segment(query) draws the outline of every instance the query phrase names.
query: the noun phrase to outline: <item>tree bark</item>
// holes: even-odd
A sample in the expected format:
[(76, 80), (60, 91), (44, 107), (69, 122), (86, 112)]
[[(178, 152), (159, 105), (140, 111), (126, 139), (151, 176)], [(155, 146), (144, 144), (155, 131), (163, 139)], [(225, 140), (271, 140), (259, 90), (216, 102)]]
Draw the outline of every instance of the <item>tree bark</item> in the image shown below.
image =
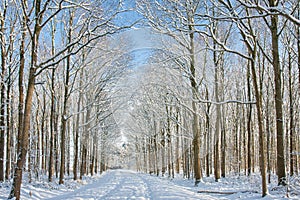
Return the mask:
[(160, 141), (161, 147), (161, 169), (162, 167), (161, 171), (163, 177), (164, 176), (166, 171), (165, 156), (165, 131), (163, 128), (161, 131), (161, 143)]
[(289, 124), (289, 137), (290, 141), (289, 145), (290, 161), (290, 175), (292, 176), (294, 175), (295, 157), (294, 153), (296, 152), (295, 148), (293, 147), (295, 146), (294, 139), (295, 136), (294, 135), (295, 130), (294, 123), (294, 102), (293, 98), (292, 79), (292, 62), (291, 53), (289, 49), (288, 58), (288, 81), (289, 99), (289, 119), (290, 117)]
[[(61, 122), (62, 126), (61, 133), (61, 162), (60, 171), (59, 184), (63, 184), (64, 182), (65, 163), (66, 145), (66, 141), (67, 121), (68, 119), (67, 114), (68, 106), (70, 77), (71, 62), (71, 58), (70, 54), (71, 52), (71, 48), (68, 48), (67, 53), (68, 55), (66, 59), (66, 64), (64, 89), (64, 93), (63, 108)], [(71, 44), (72, 40), (72, 34), (74, 13), (73, 11), (69, 11), (70, 18), (69, 19), (69, 26), (67, 38), (67, 45)]]
[(47, 145), (47, 141), (48, 142), (45, 137), (46, 136), (45, 132), (46, 133), (45, 127), (46, 121), (46, 108), (47, 110), (46, 101), (47, 101), (46, 96), (46, 92), (47, 91), (43, 90), (43, 105), (42, 114), (41, 131), (41, 160), (42, 158), (41, 164), (41, 168), (43, 172), (43, 174), (46, 170), (46, 158), (47, 150), (46, 152), (45, 141)]
[(20, 145), (21, 145), (19, 149), (19, 155), (17, 159), (17, 165), (15, 168), (13, 183), (9, 199), (16, 198), (16, 200), (20, 200), (20, 192), (22, 179), (23, 167), (24, 162), (25, 163), (26, 159), (26, 155), (28, 151), (29, 139), (30, 120), (31, 114), (32, 100), (34, 92), (35, 76), (35, 69), (37, 68), (31, 67), (30, 70), (28, 85), (27, 94), (26, 96), (25, 107), (24, 117), (23, 128)]
[[(51, 182), (52, 182), (52, 178), (54, 173), (54, 150), (55, 142), (54, 144), (55, 131), (55, 127), (54, 129), (55, 123), (55, 117), (56, 113), (55, 104), (55, 69), (54, 67), (51, 71), (51, 89), (50, 87), (51, 95), (51, 100), (50, 119), (50, 145), (49, 149), (50, 153), (49, 152), (48, 175), (48, 181)], [(52, 44), (51, 53), (53, 56), (55, 53), (55, 35), (56, 29), (54, 24), (55, 22), (54, 20), (51, 25), (52, 30), (51, 31), (51, 40)]]
[(151, 174), (153, 174), (154, 170), (154, 166), (152, 158), (153, 158), (152, 156), (153, 152), (152, 154), (153, 140), (151, 136), (150, 139), (149, 137), (147, 143), (148, 153), (148, 157), (149, 169), (148, 173)]
[[(248, 105), (247, 120), (247, 173), (249, 177), (251, 175), (252, 157), (251, 147), (252, 145), (251, 139), (252, 131), (251, 125), (252, 111), (252, 104)], [(251, 86), (250, 79), (251, 75), (250, 62), (249, 63), (247, 66), (247, 96), (249, 103), (252, 99), (251, 98)]]
[[(283, 112), (282, 107), (283, 105), (281, 89), (282, 89), (281, 76), (281, 72), (279, 52), (279, 46), (278, 23), (278, 16), (276, 15), (272, 15), (271, 18), (271, 24), (270, 28), (272, 36), (272, 52), (273, 60), (272, 62), (274, 74), (275, 92), (275, 98), (274, 96), (276, 114), (276, 118), (277, 150), (277, 166), (278, 184), (281, 185), (285, 185), (286, 179), (286, 168), (285, 164), (284, 143), (283, 117)], [(274, 0), (269, 0), (269, 3), (271, 7), (275, 7), (278, 2)]]
[(96, 149), (97, 137), (95, 133), (93, 136), (93, 138), (91, 146), (91, 153), (90, 157), (91, 155), (90, 162), (90, 171), (92, 177), (94, 174), (95, 157), (96, 153)]
[[(271, 153), (272, 149), (271, 140), (270, 121), (270, 115), (268, 114), (266, 116), (266, 125), (267, 143), (267, 165), (268, 179), (268, 183), (271, 183)], [(270, 100), (269, 99), (270, 94), (269, 93), (269, 82), (266, 87), (266, 92), (267, 90), (266, 97), (267, 95), (266, 102), (266, 106), (265, 104), (266, 109), (266, 113), (269, 113), (270, 112), (269, 109), (270, 106), (269, 105)]]
[[(297, 30), (297, 46), (298, 66), (298, 91), (300, 91), (300, 26), (298, 26), (296, 32)], [(299, 174), (300, 166), (300, 162), (299, 155), (296, 155), (295, 158), (295, 166), (297, 173), (298, 174)], [(298, 148), (298, 153), (300, 150), (300, 144), (298, 147), (296, 146), (297, 142), (299, 145), (300, 141), (300, 137), (298, 137), (298, 142), (297, 141), (297, 137), (295, 140), (296, 151)], [(298, 1), (298, 8), (297, 19), (300, 19), (300, 4)], [(298, 120), (300, 120), (299, 117)], [(299, 107), (299, 104), (298, 105)], [(299, 116), (300, 118), (300, 115)]]
[(7, 57), (6, 46), (5, 29), (5, 25), (7, 6), (7, 2), (4, 2), (3, 13), (0, 13), (0, 29), (1, 37), (0, 35), (1, 57), (1, 67), (0, 88), (0, 182), (4, 182), (4, 162), (5, 142), (5, 136), (6, 132), (5, 123), (5, 106), (6, 100), (5, 93), (5, 81), (6, 67)]
[[(171, 124), (170, 122), (171, 108), (166, 104), (168, 103), (167, 100), (165, 100), (166, 107), (167, 121), (166, 133), (167, 149), (167, 160), (168, 164), (167, 162), (168, 173), (168, 177), (171, 177), (171, 155), (172, 157), (171, 152), (171, 126), (170, 128)], [(168, 97), (165, 98), (167, 99)]]
[[(69, 90), (70, 70), (70, 56), (68, 56), (66, 60), (66, 64), (64, 90), (63, 110), (61, 118), (61, 122), (62, 126), (61, 131), (61, 156), (60, 169), (59, 184), (63, 184), (64, 182), (65, 162), (65, 155), (66, 151), (65, 147), (66, 141), (65, 142), (66, 136), (67, 122), (68, 118), (67, 116), (68, 102)], [(69, 25), (68, 40), (68, 44), (70, 44), (71, 43), (72, 31), (73, 17), (73, 13), (70, 13)], [(70, 49), (67, 50), (68, 54), (70, 53)]]
[[(214, 153), (214, 169), (215, 181), (217, 182), (220, 178), (220, 147), (221, 123), (221, 109), (219, 104), (217, 104), (216, 107), (216, 117), (215, 130)], [(215, 98), (216, 102), (219, 102), (219, 69), (217, 56), (217, 52), (215, 50), (213, 53), (214, 68), (215, 68), (214, 74)], [(214, 39), (214, 49), (216, 49), (216, 43)], [(216, 36), (216, 27), (214, 27), (214, 33)]]
[(87, 149), (85, 145), (82, 145), (82, 155), (80, 174), (80, 180), (82, 180), (82, 178), (86, 173), (86, 165), (87, 153)]
[(10, 179), (11, 171), (12, 155), (11, 157), (12, 150), (11, 150), (13, 145), (12, 144), (13, 139), (14, 135), (13, 130), (13, 114), (15, 113), (11, 112), (12, 105), (13, 106), (11, 94), (11, 84), (12, 86), (11, 77), (12, 76), (11, 67), (9, 70), (9, 78), (7, 90), (7, 105), (6, 112), (7, 118), (6, 122), (7, 126), (6, 131), (7, 131), (6, 146), (7, 144), (6, 153), (6, 166), (5, 179), (8, 180)]
[[(83, 80), (83, 71), (81, 68), (80, 74), (79, 89), (80, 87), (77, 105), (77, 112), (78, 114), (76, 118), (76, 122), (75, 127), (76, 125), (75, 132), (75, 148), (74, 159), (73, 172), (74, 176), (74, 180), (77, 180), (78, 162), (79, 152), (79, 143), (78, 145), (79, 139), (79, 128), (80, 116), (79, 112), (81, 107), (82, 91), (81, 89)], [(85, 56), (83, 52), (83, 61), (82, 63), (86, 62), (85, 61)]]
[(17, 165), (15, 168), (13, 182), (10, 194), (8, 198), (10, 199), (15, 198), (18, 200), (20, 199), (20, 192), (22, 180), (23, 166), (26, 160), (26, 156), (28, 151), (29, 141), (30, 120), (31, 116), (32, 100), (35, 88), (35, 73), (37, 68), (38, 48), (39, 41), (39, 37), (41, 30), (41, 26), (40, 26), (42, 18), (40, 14), (41, 4), (41, 0), (35, 0), (35, 13), (36, 19), (35, 25), (34, 32), (32, 36), (31, 53), (31, 62), (29, 72), (29, 76), (28, 80), (26, 97), (23, 124), (23, 129), (18, 133), (21, 133), (21, 136), (18, 136), (18, 139), (22, 139), (17, 143), (19, 144), (18, 151)]
[[(297, 35), (297, 43), (298, 59), (298, 86), (300, 91), (300, 27), (299, 25), (296, 29)], [(300, 21), (300, 3), (298, 3), (298, 11), (297, 15), (298, 15), (297, 17)]]
[(158, 151), (158, 136), (156, 128), (156, 122), (154, 122), (155, 126), (154, 124), (155, 130), (155, 135), (153, 136), (154, 138), (154, 148), (155, 164), (155, 172), (158, 177), (159, 175), (159, 171), (160, 173), (159, 166), (159, 160), (158, 156), (159, 158)]
[(268, 194), (267, 181), (266, 167), (265, 148), (265, 138), (263, 129), (263, 125), (262, 106), (262, 99), (261, 94), (259, 91), (255, 67), (255, 62), (254, 64), (255, 58), (255, 51), (254, 49), (252, 53), (251, 67), (252, 77), (254, 88), (254, 89), (256, 100), (257, 119), (259, 131), (259, 142), (260, 162), (260, 167), (262, 179), (262, 195), (263, 197), (267, 195)]
[[(210, 111), (211, 103), (207, 103), (206, 107), (205, 118), (205, 124), (206, 140), (205, 138), (206, 146), (206, 157), (205, 155), (206, 163), (206, 176), (209, 177), (210, 175), (210, 169), (211, 157), (210, 159), (211, 152), (210, 154), (211, 148), (211, 137), (210, 128), (211, 130), (210, 123)], [(207, 86), (205, 87), (206, 93), (206, 99), (208, 102), (209, 98), (209, 95)]]
[(6, 141), (6, 164), (5, 179), (8, 180), (10, 179), (11, 163), (12, 158), (11, 155), (11, 143), (13, 135), (11, 132), (12, 128), (11, 130), (11, 109), (12, 104), (11, 93), (11, 83), (12, 85), (11, 78), (12, 75), (11, 68), (9, 68), (9, 74), (7, 88), (7, 95), (6, 93), (7, 98), (6, 115), (7, 115), (6, 122), (6, 134), (7, 132)]
[(196, 81), (196, 72), (195, 63), (196, 65), (195, 54), (194, 33), (194, 20), (190, 15), (188, 19), (190, 23), (188, 27), (190, 32), (189, 35), (189, 39), (190, 45), (189, 49), (190, 57), (190, 78), (189, 76), (192, 92), (192, 101), (193, 123), (193, 142), (194, 164), (194, 171), (195, 185), (197, 186), (200, 181), (201, 181), (202, 177), (201, 170), (200, 149), (200, 131), (199, 118), (197, 104), (195, 101), (198, 97), (198, 87)]
[[(14, 93), (11, 89), (13, 85), (13, 74), (14, 70), (12, 67), (8, 67), (8, 76), (7, 80), (6, 97), (6, 149), (6, 164), (5, 179), (9, 181), (11, 173), (11, 169), (12, 155), (11, 157), (13, 143), (12, 143), (14, 136), (13, 129), (14, 131), (13, 124), (14, 126), (13, 120), (14, 112), (10, 112), (13, 107), (14, 103), (13, 99)], [(15, 40), (14, 35), (15, 31), (14, 30), (16, 25), (17, 24), (14, 23), (10, 24), (9, 49), (8, 47), (7, 51), (7, 55), (8, 63), (13, 63), (14, 55), (13, 51), (14, 49)]]
[(24, 76), (25, 58), (25, 49), (26, 29), (26, 18), (27, 17), (23, 16), (21, 24), (21, 32), (22, 30), (20, 45), (20, 57), (19, 74), (18, 78), (19, 80), (18, 89), (19, 87), (19, 92), (18, 119), (19, 129), (18, 127), (17, 146), (17, 152), (20, 152), (21, 142), (22, 141), (21, 139), (23, 128), (24, 104), (24, 93), (23, 80)]
[(180, 172), (180, 162), (181, 160), (179, 151), (180, 145), (179, 146), (180, 142), (180, 136), (179, 132), (180, 128), (179, 123), (179, 108), (177, 108), (176, 113), (176, 122), (177, 120), (176, 129), (176, 141), (175, 156), (176, 162), (175, 167), (175, 171), (178, 175)]

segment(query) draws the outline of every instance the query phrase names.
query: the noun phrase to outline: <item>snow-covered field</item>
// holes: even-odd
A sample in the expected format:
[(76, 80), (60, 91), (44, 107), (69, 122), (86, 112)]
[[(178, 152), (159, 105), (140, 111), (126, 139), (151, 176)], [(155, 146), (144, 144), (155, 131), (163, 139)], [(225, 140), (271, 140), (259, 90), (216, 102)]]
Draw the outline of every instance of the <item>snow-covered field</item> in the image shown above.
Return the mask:
[[(172, 180), (166, 177), (157, 177), (157, 176), (139, 173), (127, 170), (110, 170), (98, 176), (92, 177), (86, 177), (81, 181), (74, 181), (71, 179), (67, 179), (64, 185), (58, 185), (58, 183), (36, 182), (22, 185), (22, 191), (21, 195), (23, 200), (51, 199), (52, 200), (93, 200), (97, 199), (110, 200), (123, 199), (150, 200), (169, 199), (176, 200), (187, 199), (194, 200), (199, 199), (204, 200), (225, 199), (261, 199), (259, 177), (254, 175), (249, 177), (241, 176), (233, 176), (223, 179), (219, 182), (214, 182), (213, 177), (206, 178), (196, 187), (193, 186), (193, 180), (189, 180), (178, 177)], [(270, 195), (262, 199), (300, 199), (299, 193), (295, 190), (289, 194), (289, 198), (287, 198), (286, 187), (277, 187), (271, 184), (269, 188)], [(0, 186), (0, 199), (6, 199), (10, 189), (10, 183), (2, 183)]]

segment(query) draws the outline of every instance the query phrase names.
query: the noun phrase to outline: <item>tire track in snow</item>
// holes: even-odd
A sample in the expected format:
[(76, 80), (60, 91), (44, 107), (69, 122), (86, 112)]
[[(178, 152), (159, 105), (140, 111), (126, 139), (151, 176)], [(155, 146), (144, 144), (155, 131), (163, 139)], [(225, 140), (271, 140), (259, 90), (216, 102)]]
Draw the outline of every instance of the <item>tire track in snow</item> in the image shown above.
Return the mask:
[(165, 179), (161, 179), (161, 178), (126, 170), (113, 170), (107, 172), (95, 182), (85, 186), (79, 189), (72, 192), (54, 197), (50, 200), (161, 200), (159, 199), (168, 200), (209, 200), (224, 199), (222, 198), (217, 198), (213, 196), (205, 194), (201, 194), (197, 193), (191, 189), (188, 189), (182, 186), (177, 185), (170, 181)]
[(102, 196), (102, 198), (100, 199), (106, 200), (125, 199), (146, 200), (150, 200), (148, 188), (144, 181), (134, 172), (125, 170), (117, 170), (114, 172), (110, 172), (115, 174), (114, 175), (114, 176), (119, 177), (120, 181), (119, 182), (114, 189), (109, 191), (106, 195)]
[(175, 184), (169, 180), (165, 179), (162, 179), (156, 176), (151, 176), (147, 174), (138, 174), (138, 175), (148, 186), (149, 190), (151, 194), (151, 200), (158, 200), (162, 199), (167, 200), (200, 200), (198, 199), (205, 200), (212, 200), (223, 199), (221, 198), (216, 198), (210, 195), (203, 194), (199, 194), (196, 192), (192, 190), (186, 189), (185, 187), (181, 186)]
[(52, 197), (54, 198), (47, 199), (50, 200), (91, 200), (102, 199), (101, 197), (106, 195), (112, 190), (114, 190), (117, 185), (119, 181), (117, 177), (113, 177), (109, 174), (111, 173), (106, 173), (97, 181), (91, 184), (86, 185), (72, 192), (69, 192), (65, 194), (57, 196)]

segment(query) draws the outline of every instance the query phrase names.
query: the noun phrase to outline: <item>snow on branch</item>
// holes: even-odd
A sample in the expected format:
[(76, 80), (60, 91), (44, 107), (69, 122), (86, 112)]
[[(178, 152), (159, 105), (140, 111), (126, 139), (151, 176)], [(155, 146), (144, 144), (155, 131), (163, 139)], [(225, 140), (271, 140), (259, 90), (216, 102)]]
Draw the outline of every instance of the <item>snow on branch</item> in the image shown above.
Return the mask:
[(258, 0), (255, 4), (253, 3), (248, 3), (242, 0), (238, 0), (239, 3), (244, 6), (250, 9), (255, 9), (265, 13), (265, 14), (270, 15), (279, 15), (284, 17), (295, 24), (299, 26), (300, 24), (300, 20), (293, 16), (293, 13), (297, 10), (298, 6), (299, 5), (295, 5), (295, 7), (291, 9), (291, 12), (289, 13), (286, 12), (286, 9), (282, 8), (278, 6), (273, 6), (265, 7), (258, 2)]

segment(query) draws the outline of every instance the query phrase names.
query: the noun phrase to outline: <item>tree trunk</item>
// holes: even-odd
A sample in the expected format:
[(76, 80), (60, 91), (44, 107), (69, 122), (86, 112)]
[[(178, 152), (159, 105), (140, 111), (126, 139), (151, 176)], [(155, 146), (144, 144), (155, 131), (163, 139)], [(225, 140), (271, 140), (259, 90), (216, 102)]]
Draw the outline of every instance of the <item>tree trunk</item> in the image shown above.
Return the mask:
[(271, 183), (271, 153), (272, 149), (271, 140), (270, 121), (270, 115), (267, 113), (271, 112), (269, 110), (269, 101), (270, 103), (269, 96), (269, 82), (266, 87), (266, 92), (267, 90), (266, 97), (267, 95), (266, 103), (265, 108), (266, 106), (266, 114), (267, 112), (266, 119), (266, 124), (267, 142), (267, 165), (268, 179), (268, 183)]
[(86, 165), (87, 153), (87, 149), (85, 145), (82, 145), (82, 157), (81, 164), (80, 177), (81, 181), (82, 179), (82, 178), (86, 173)]
[(263, 197), (267, 195), (268, 193), (267, 183), (266, 170), (265, 148), (265, 140), (263, 128), (263, 124), (262, 107), (262, 99), (261, 94), (259, 91), (259, 90), (256, 73), (255, 68), (255, 51), (256, 53), (255, 49), (252, 53), (253, 60), (251, 60), (251, 67), (252, 77), (254, 88), (254, 89), (256, 100), (257, 119), (259, 131), (259, 143), (260, 163), (260, 168), (262, 179), (262, 195)]
[(10, 67), (9, 69), (9, 77), (7, 89), (7, 105), (6, 112), (7, 118), (6, 123), (7, 125), (6, 130), (7, 134), (6, 147), (6, 166), (5, 179), (8, 180), (10, 179), (11, 169), (12, 156), (11, 155), (12, 151), (11, 150), (14, 133), (12, 132), (13, 130), (13, 112), (11, 112), (11, 109), (13, 105), (13, 101), (11, 95), (11, 87), (12, 83), (11, 80), (12, 72)]
[[(221, 177), (225, 178), (226, 174), (226, 134), (225, 127), (223, 127), (221, 130), (221, 156), (222, 154), (221, 161)], [(225, 125), (221, 125), (223, 126)]]
[(165, 131), (163, 128), (161, 131), (161, 160), (162, 158), (161, 162), (162, 172), (162, 176), (164, 176), (166, 171), (165, 156)]
[[(54, 150), (55, 144), (55, 117), (56, 113), (55, 104), (55, 68), (53, 68), (51, 74), (51, 90), (50, 88), (51, 94), (51, 101), (50, 120), (50, 145), (49, 149), (50, 153), (49, 154), (48, 180), (50, 182), (52, 182), (52, 178), (54, 174), (54, 158), (55, 154)], [(55, 21), (53, 21), (53, 22), (51, 25), (52, 30), (51, 31), (52, 44), (51, 53), (53, 56), (55, 53), (55, 31), (56, 33), (55, 24), (54, 26)]]
[[(180, 138), (181, 136), (181, 143), (182, 149), (181, 153), (182, 157), (182, 166), (183, 174), (183, 178), (186, 178), (187, 177), (186, 162), (187, 158), (186, 157), (186, 153), (187, 149), (186, 140), (184, 136), (184, 131), (181, 131)], [(183, 116), (182, 119), (183, 126), (185, 129), (186, 125), (186, 121), (185, 116)], [(184, 115), (184, 113), (182, 114)]]
[(180, 136), (179, 132), (180, 128), (179, 123), (179, 110), (177, 107), (176, 116), (176, 122), (177, 120), (176, 127), (176, 141), (175, 156), (176, 162), (175, 167), (175, 171), (178, 175), (180, 172), (180, 162), (181, 160), (179, 151), (180, 145), (179, 146), (180, 142)]
[[(297, 45), (298, 61), (298, 91), (300, 91), (300, 26), (298, 26), (296, 31), (297, 33)], [(296, 155), (295, 158), (295, 162), (297, 174), (299, 174), (300, 166), (300, 162), (299, 155)], [(300, 138), (298, 135), (298, 141), (297, 143), (297, 138), (295, 138), (295, 145), (296, 151), (300, 152), (300, 145), (298, 145), (298, 148), (296, 144), (300, 144)], [(298, 3), (298, 6), (297, 19), (300, 19), (300, 3)], [(298, 120), (299, 121), (300, 121), (299, 117)], [(299, 107), (299, 102), (298, 105)], [(300, 118), (300, 113), (299, 116)]]
[[(78, 145), (79, 139), (79, 128), (80, 116), (79, 112), (81, 108), (81, 102), (82, 94), (81, 90), (83, 79), (83, 70), (81, 70), (80, 73), (80, 77), (79, 86), (80, 90), (78, 98), (77, 107), (77, 112), (78, 114), (76, 118), (76, 122), (75, 127), (76, 125), (75, 132), (75, 148), (74, 161), (73, 170), (74, 176), (74, 180), (77, 180), (78, 162), (79, 152), (79, 143)], [(85, 59), (83, 53), (83, 64)]]
[(290, 142), (289, 146), (290, 154), (290, 175), (292, 176), (294, 175), (295, 157), (294, 152), (296, 152), (295, 148), (293, 147), (295, 146), (294, 141), (294, 134), (295, 130), (294, 123), (294, 103), (293, 98), (292, 79), (292, 62), (291, 53), (289, 50), (288, 57), (288, 81), (289, 99), (289, 112), (290, 118), (289, 125), (290, 127), (289, 132)]
[(142, 152), (143, 150), (143, 162), (144, 160), (143, 165), (144, 173), (147, 173), (148, 169), (147, 160), (147, 142), (145, 141), (147, 141), (144, 137), (143, 145), (142, 150), (143, 148)]
[(54, 156), (55, 164), (54, 169), (55, 167), (55, 177), (58, 178), (59, 176), (59, 142), (58, 125), (58, 117), (59, 119), (58, 115), (60, 115), (57, 113), (60, 113), (58, 103), (59, 105), (59, 102), (55, 102), (55, 106), (57, 109), (56, 113), (55, 111), (54, 120), (54, 148), (55, 152)]
[(91, 154), (90, 169), (91, 176), (95, 175), (94, 174), (95, 161), (96, 151), (97, 140), (97, 136), (98, 135), (94, 134), (92, 143), (92, 147), (91, 152), (92, 150)]
[[(70, 176), (70, 171), (71, 155), (71, 143), (70, 145), (72, 135), (71, 133), (72, 129), (71, 128), (71, 124), (70, 119), (67, 123), (67, 133), (66, 137), (67, 139), (66, 143), (67, 141), (66, 148), (67, 148), (66, 151), (66, 158), (67, 156), (66, 167), (67, 168), (66, 171), (67, 175)], [(73, 148), (72, 151), (74, 151)]]
[(171, 159), (171, 131), (170, 127), (171, 125), (170, 121), (171, 109), (168, 105), (167, 107), (167, 100), (165, 100), (166, 107), (167, 119), (166, 135), (167, 145), (167, 160), (168, 164), (167, 162), (168, 173), (168, 177), (171, 177), (171, 162), (172, 164)]
[[(65, 142), (66, 137), (67, 121), (68, 120), (67, 115), (68, 104), (69, 90), (70, 70), (71, 65), (70, 60), (71, 59), (70, 54), (66, 59), (66, 65), (64, 89), (64, 93), (63, 110), (61, 120), (62, 125), (61, 132), (61, 154), (60, 171), (59, 184), (63, 184), (64, 182), (65, 162), (65, 146), (66, 140)], [(68, 40), (68, 44), (72, 43), (71, 42), (72, 36), (72, 31), (73, 17), (74, 13), (70, 13), (69, 25)], [(71, 51), (70, 47), (67, 52), (69, 55)]]
[(19, 146), (18, 151), (17, 165), (15, 169), (12, 187), (10, 192), (9, 199), (16, 198), (16, 200), (20, 200), (20, 192), (22, 180), (23, 164), (25, 163), (28, 150), (29, 142), (28, 144), (29, 139), (30, 121), (31, 116), (32, 100), (35, 88), (35, 73), (37, 68), (38, 48), (38, 42), (41, 29), (40, 25), (41, 23), (40, 9), (41, 5), (41, 1), (37, 0), (35, 3), (35, 13), (36, 19), (34, 32), (32, 37), (31, 52), (31, 63), (29, 71), (29, 75), (27, 87), (27, 93), (26, 95), (25, 106), (23, 124), (23, 129), (20, 131), (21, 135), (17, 137), (22, 141), (18, 142)]
[(20, 148), (17, 148), (20, 150), (18, 155), (19, 155), (17, 159), (17, 165), (15, 168), (13, 183), (9, 199), (16, 198), (16, 200), (20, 200), (20, 192), (22, 179), (23, 165), (25, 163), (26, 159), (26, 155), (28, 151), (29, 141), (30, 118), (31, 116), (32, 98), (34, 93), (35, 73), (35, 67), (31, 67), (30, 70), (26, 99), (25, 104), (25, 109), (24, 118), (23, 129), (21, 137)]
[[(14, 124), (13, 122), (14, 112), (10, 112), (13, 107), (14, 103), (13, 99), (14, 95), (14, 91), (11, 90), (11, 89), (13, 85), (13, 73), (14, 69), (11, 68), (13, 67), (8, 67), (8, 77), (7, 81), (6, 98), (6, 150), (6, 164), (5, 179), (9, 181), (11, 173), (11, 169), (12, 155), (11, 157), (12, 152), (11, 148), (13, 145), (12, 141), (14, 141), (13, 139), (14, 135), (13, 130), (14, 130), (13, 126)], [(10, 34), (9, 38), (9, 46), (10, 46), (7, 51), (7, 56), (10, 51), (8, 63), (13, 63), (14, 55), (13, 53), (15, 41), (14, 40), (14, 29), (16, 24), (11, 24)]]
[[(85, 119), (83, 119), (85, 125), (84, 128), (84, 135), (82, 141), (82, 161), (80, 173), (80, 178), (81, 180), (83, 176), (86, 175), (87, 171), (88, 153), (89, 133), (90, 126), (90, 122), (91, 108), (89, 107), (88, 106), (86, 114)], [(90, 101), (88, 97), (87, 96), (87, 99), (88, 105)]]
[[(43, 103), (42, 116), (41, 133), (41, 160), (42, 158), (41, 164), (41, 168), (43, 172), (43, 174), (46, 170), (46, 151), (47, 153), (45, 146), (45, 137), (46, 133), (45, 129), (46, 117), (46, 99), (46, 92), (47, 91), (43, 90)], [(48, 141), (46, 139), (46, 145)]]
[[(36, 120), (35, 126), (37, 127), (33, 129), (37, 130), (35, 132), (35, 139), (33, 139), (33, 146), (36, 152), (34, 152), (33, 157), (33, 161), (32, 165), (33, 169), (33, 173), (35, 174), (35, 178), (37, 179), (39, 175), (40, 165), (39, 166), (41, 153), (40, 149), (41, 133), (39, 121), (40, 117), (39, 115), (39, 111), (43, 109), (40, 109), (40, 104), (42, 103), (38, 103), (37, 107), (36, 116), (35, 122)], [(38, 99), (40, 98), (38, 97), (37, 97)]]
[(11, 128), (10, 119), (12, 118), (10, 110), (12, 105), (11, 90), (11, 77), (12, 75), (11, 68), (9, 68), (9, 75), (7, 87), (7, 92), (6, 97), (7, 95), (7, 99), (6, 116), (7, 114), (6, 123), (6, 134), (7, 132), (6, 141), (6, 164), (5, 179), (8, 180), (10, 179), (11, 163), (12, 158), (11, 157), (11, 139), (13, 135), (12, 133), (11, 135)]
[(171, 150), (172, 152), (171, 139), (170, 130), (168, 130), (167, 137), (167, 142), (168, 154), (167, 152), (168, 156), (167, 155), (168, 159), (168, 176), (171, 177), (172, 171), (172, 157)]
[[(250, 104), (248, 105), (247, 126), (247, 173), (249, 177), (251, 174), (252, 158), (251, 145), (252, 147), (251, 136), (252, 130), (251, 126), (252, 110), (252, 104)], [(252, 100), (251, 95), (251, 86), (250, 79), (251, 75), (250, 62), (249, 63), (247, 66), (247, 90), (248, 100), (249, 102)]]
[[(220, 126), (221, 130), (220, 134), (221, 138), (220, 148), (221, 152), (221, 177), (225, 178), (226, 174), (226, 133), (226, 119), (224, 116), (224, 106), (223, 106), (220, 112), (220, 118), (221, 116), (220, 122)], [(225, 79), (224, 75), (223, 56), (223, 52), (221, 52), (219, 56), (219, 59), (218, 64), (220, 61), (220, 78), (218, 78), (218, 80), (220, 83), (220, 92), (219, 90), (221, 101), (224, 101), (224, 79)]]
[(156, 175), (159, 176), (159, 171), (160, 173), (159, 166), (159, 162), (158, 147), (159, 146), (158, 143), (159, 140), (158, 135), (159, 130), (157, 128), (157, 123), (155, 119), (153, 123), (155, 134), (153, 137), (154, 137), (154, 155), (155, 171)]
[(98, 137), (97, 139), (97, 143), (95, 145), (95, 158), (94, 173), (97, 174), (98, 172)]
[[(217, 104), (216, 107), (216, 117), (215, 130), (214, 155), (214, 169), (215, 181), (217, 182), (220, 178), (220, 144), (221, 126), (220, 128), (221, 122), (221, 109), (219, 104)], [(215, 101), (218, 102), (219, 102), (219, 68), (217, 58), (217, 53), (215, 50), (213, 53), (214, 69), (215, 67), (214, 76), (215, 96)], [(216, 43), (214, 40), (214, 49), (216, 49)], [(214, 30), (214, 34), (216, 34), (215, 29)]]
[[(22, 139), (23, 124), (23, 120), (24, 110), (23, 112), (24, 106), (24, 94), (23, 79), (24, 75), (25, 57), (25, 49), (26, 29), (26, 23), (25, 16), (23, 16), (21, 24), (21, 29), (22, 31), (20, 45), (20, 56), (19, 75), (19, 85), (18, 83), (19, 91), (19, 96), (18, 115), (18, 124), (19, 124), (17, 140), (17, 152), (20, 152), (20, 150)], [(12, 190), (9, 198), (13, 198), (15, 195), (13, 190)], [(17, 194), (21, 192), (19, 191), (15, 193)], [(20, 172), (19, 176), (23, 175)], [(17, 187), (16, 189), (12, 188), (12, 189), (17, 190)]]
[[(206, 163), (206, 176), (209, 177), (210, 175), (210, 169), (211, 157), (210, 159), (211, 151), (211, 144), (210, 123), (210, 110), (211, 104), (209, 103), (208, 102), (206, 106), (205, 119), (205, 123), (206, 141), (205, 139), (206, 145), (206, 157), (205, 155)], [(209, 100), (209, 96), (208, 89), (207, 87), (205, 88), (206, 92), (206, 99), (207, 101)]]
[[(297, 35), (297, 43), (298, 59), (298, 63), (297, 61), (298, 65), (298, 86), (300, 91), (300, 27), (299, 25), (296, 29)], [(298, 6), (297, 19), (300, 20), (300, 3), (298, 3)]]
[(152, 138), (149, 138), (147, 142), (148, 153), (148, 157), (149, 169), (148, 173), (151, 174), (153, 173), (154, 169), (152, 157)]
[(141, 161), (142, 157), (141, 159), (142, 155), (141, 157), (142, 152), (142, 148), (140, 148), (140, 144), (138, 138), (138, 136), (135, 136), (135, 141), (136, 157), (136, 168), (137, 172), (140, 172), (141, 170), (141, 165), (142, 165)]
[[(283, 105), (281, 89), (282, 89), (281, 78), (281, 72), (279, 52), (279, 48), (278, 21), (278, 16), (276, 15), (272, 15), (271, 18), (271, 26), (270, 26), (272, 37), (272, 43), (273, 69), (274, 73), (275, 93), (275, 98), (274, 96), (276, 115), (276, 123), (277, 145), (277, 166), (278, 184), (281, 185), (285, 185), (286, 177), (285, 155), (284, 152), (284, 141), (283, 118), (283, 114), (282, 107)], [(269, 0), (269, 2), (271, 7), (275, 7), (278, 2), (274, 0)]]
[[(104, 142), (105, 142), (102, 136), (101, 145), (101, 153), (100, 157), (101, 155), (100, 162), (100, 174), (101, 174), (106, 170), (105, 167), (106, 169), (105, 165), (105, 161), (106, 159), (104, 149)], [(142, 147), (142, 150), (144, 150), (144, 147)], [(145, 160), (145, 157), (144, 158)]]
[(191, 86), (192, 94), (192, 101), (193, 123), (193, 142), (194, 164), (194, 171), (195, 185), (197, 186), (200, 181), (201, 181), (202, 177), (201, 170), (200, 149), (200, 131), (199, 118), (197, 104), (195, 101), (198, 97), (198, 87), (196, 81), (196, 71), (195, 66), (196, 62), (195, 57), (194, 33), (194, 19), (190, 16), (189, 15), (189, 20), (192, 25), (189, 25), (189, 31), (190, 29), (189, 37), (190, 45), (189, 49), (190, 57), (190, 78), (189, 76)]
[(6, 12), (7, 8), (7, 4), (5, 2), (3, 9), (3, 13), (1, 13), (0, 17), (0, 32), (1, 34), (0, 38), (1, 54), (1, 67), (0, 88), (0, 182), (4, 181), (4, 162), (5, 142), (5, 135), (6, 131), (5, 126), (5, 105), (6, 101), (5, 96), (5, 84), (6, 64), (7, 54), (6, 49), (5, 28)]

